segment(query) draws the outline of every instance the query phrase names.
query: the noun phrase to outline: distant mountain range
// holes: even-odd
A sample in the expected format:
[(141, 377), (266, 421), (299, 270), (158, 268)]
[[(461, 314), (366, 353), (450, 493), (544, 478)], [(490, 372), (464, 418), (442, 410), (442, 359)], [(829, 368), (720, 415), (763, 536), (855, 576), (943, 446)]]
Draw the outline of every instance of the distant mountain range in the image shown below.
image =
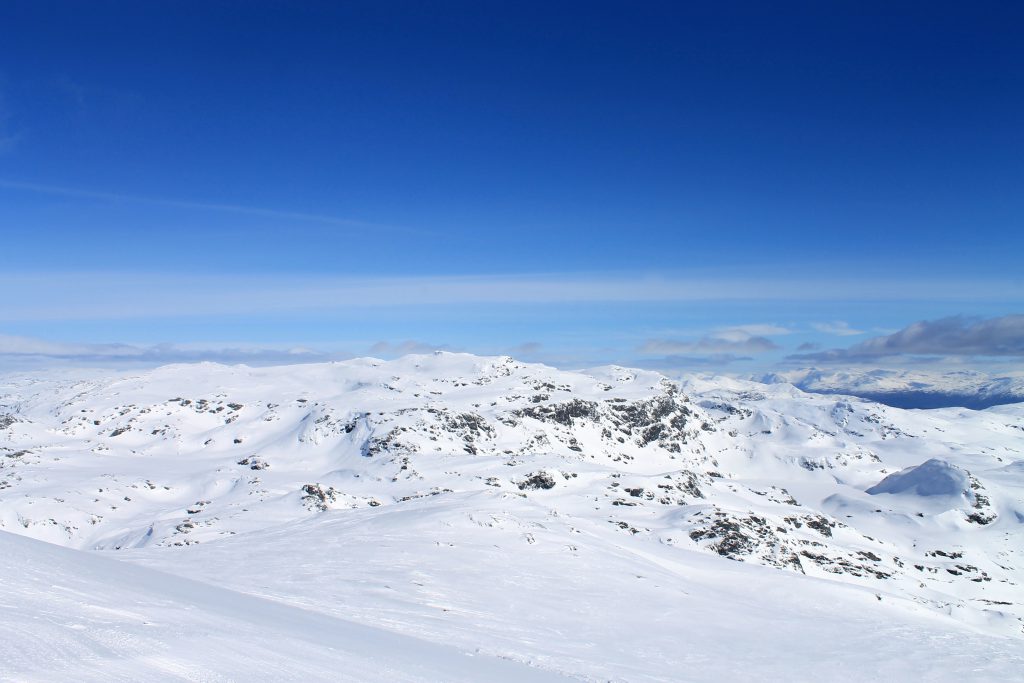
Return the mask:
[(964, 407), (979, 410), (998, 405), (1024, 402), (1024, 371), (995, 375), (972, 371), (935, 372), (885, 369), (845, 370), (826, 370), (807, 368), (758, 376), (751, 378), (769, 384), (788, 383), (808, 392), (857, 396), (895, 407), (910, 409), (926, 409), (948, 407)]

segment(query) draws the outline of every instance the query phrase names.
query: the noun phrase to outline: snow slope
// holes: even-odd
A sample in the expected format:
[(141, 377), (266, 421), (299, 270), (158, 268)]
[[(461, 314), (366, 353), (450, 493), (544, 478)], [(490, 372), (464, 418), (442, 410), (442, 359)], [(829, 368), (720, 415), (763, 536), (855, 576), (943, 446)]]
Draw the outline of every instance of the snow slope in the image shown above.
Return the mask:
[(0, 586), (4, 617), (0, 624), (0, 680), (21, 681), (44, 680), (104, 681), (138, 680), (267, 681), (308, 680), (476, 681), (565, 680), (558, 676), (500, 659), (483, 656), (315, 612), (112, 560), (0, 532), (0, 565), (4, 579)]
[[(385, 362), (372, 359), (276, 368), (179, 364), (128, 377), (73, 379), (29, 377), (0, 381), (0, 528), (39, 539), (112, 557), (201, 581), (238, 599), (287, 605), (306, 614), (350, 621), (442, 646), (454, 662), (466, 652), (589, 680), (823, 679), (908, 678), (938, 680), (998, 678), (1020, 669), (1023, 643), (1024, 405), (910, 412), (851, 398), (807, 394), (789, 385), (700, 377), (675, 384), (655, 373), (609, 366), (578, 374), (501, 358), (438, 353)], [(923, 495), (939, 467), (950, 495)], [(295, 638), (281, 657), (318, 646)], [(46, 610), (44, 591), (33, 609)]]
[(888, 476), (876, 485), (867, 489), (866, 493), (873, 495), (883, 494), (906, 495), (929, 497), (965, 497), (972, 505), (977, 502), (971, 491), (970, 478), (966, 472), (942, 460), (932, 459), (918, 466), (910, 467)]

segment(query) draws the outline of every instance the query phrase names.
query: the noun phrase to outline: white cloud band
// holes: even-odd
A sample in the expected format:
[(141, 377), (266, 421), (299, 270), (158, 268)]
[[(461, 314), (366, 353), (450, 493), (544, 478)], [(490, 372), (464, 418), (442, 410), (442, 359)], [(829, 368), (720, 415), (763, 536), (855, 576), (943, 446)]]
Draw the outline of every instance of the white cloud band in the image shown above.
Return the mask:
[(524, 275), (384, 277), (347, 277), (280, 275), (89, 273), (9, 273), (0, 274), (0, 320), (92, 320), (263, 313), (293, 311), (334, 311), (387, 306), (440, 306), (444, 305), (752, 301), (938, 301), (961, 302), (1024, 301), (1024, 283), (1016, 281), (959, 282), (952, 278), (940, 282), (830, 281), (754, 278), (749, 279), (579, 275)]

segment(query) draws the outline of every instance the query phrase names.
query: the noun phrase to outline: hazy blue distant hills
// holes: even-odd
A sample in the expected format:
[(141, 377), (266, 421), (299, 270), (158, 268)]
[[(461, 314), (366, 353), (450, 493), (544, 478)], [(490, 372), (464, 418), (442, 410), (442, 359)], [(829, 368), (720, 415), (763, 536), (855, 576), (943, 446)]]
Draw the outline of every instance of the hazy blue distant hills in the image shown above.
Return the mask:
[(998, 405), (1024, 402), (1024, 373), (1013, 373), (996, 376), (973, 371), (929, 372), (881, 369), (829, 371), (812, 368), (770, 374), (755, 378), (766, 383), (790, 383), (802, 390), (815, 393), (853, 395), (895, 407), (909, 409), (928, 409), (950, 407), (962, 407), (979, 410)]

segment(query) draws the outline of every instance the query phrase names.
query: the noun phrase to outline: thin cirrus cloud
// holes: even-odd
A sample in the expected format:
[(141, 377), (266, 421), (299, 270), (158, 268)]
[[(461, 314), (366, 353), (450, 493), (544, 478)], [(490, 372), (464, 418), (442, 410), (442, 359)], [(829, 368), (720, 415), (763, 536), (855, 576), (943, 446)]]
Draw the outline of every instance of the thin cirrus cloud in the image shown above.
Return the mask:
[[(817, 283), (792, 279), (737, 279), (706, 277), (669, 277), (569, 274), (376, 277), (309, 276), (289, 274), (193, 274), (113, 272), (85, 273), (0, 272), (0, 290), (19, 294), (0, 298), (0, 320), (93, 320), (259, 314), (286, 311), (335, 311), (379, 307), (507, 304), (759, 301), (888, 301), (915, 299), (951, 301), (1024, 301), (1024, 282), (969, 282), (916, 283), (872, 281), (869, 287), (857, 282), (834, 281)], [(751, 329), (742, 334), (766, 337)]]
[(726, 355), (760, 353), (776, 350), (780, 347), (768, 338), (760, 336), (747, 336), (743, 338), (735, 338), (730, 336), (725, 337), (717, 336), (705, 336), (693, 341), (686, 341), (667, 339), (649, 339), (637, 350), (643, 354), (663, 354), (673, 356), (679, 356), (687, 354), (706, 355)]
[(831, 322), (824, 322), (812, 323), (811, 327), (819, 332), (835, 336), (855, 336), (864, 334), (864, 331), (851, 328), (847, 322), (843, 321), (835, 321)]
[(720, 362), (733, 362), (737, 360), (749, 360), (748, 354), (757, 354), (777, 350), (780, 346), (767, 337), (792, 334), (792, 330), (776, 324), (747, 324), (719, 328), (695, 340), (682, 340), (662, 338), (649, 339), (637, 350), (644, 355), (664, 354), (666, 362), (694, 364), (705, 359)]
[(790, 355), (786, 360), (801, 362), (851, 363), (872, 362), (882, 358), (907, 355), (924, 356), (1014, 357), (1024, 357), (1024, 315), (1016, 314), (986, 319), (963, 316), (954, 316), (937, 320), (916, 322), (892, 334), (871, 338), (845, 349), (833, 349), (814, 353)]
[(711, 336), (715, 338), (729, 341), (740, 342), (748, 340), (752, 338), (763, 337), (778, 336), (792, 334), (793, 330), (774, 324), (747, 324), (722, 328), (714, 332)]
[[(318, 223), (356, 229), (376, 229), (394, 232), (426, 234), (426, 231), (401, 226), (385, 225), (359, 220), (320, 214), (215, 202), (184, 200), (98, 191), (69, 187), (30, 183), (0, 179), (0, 188), (34, 193), (95, 200), (116, 203), (137, 203), (194, 210), (241, 214), (294, 221), (301, 221)], [(0, 145), (4, 138), (0, 134)]]

